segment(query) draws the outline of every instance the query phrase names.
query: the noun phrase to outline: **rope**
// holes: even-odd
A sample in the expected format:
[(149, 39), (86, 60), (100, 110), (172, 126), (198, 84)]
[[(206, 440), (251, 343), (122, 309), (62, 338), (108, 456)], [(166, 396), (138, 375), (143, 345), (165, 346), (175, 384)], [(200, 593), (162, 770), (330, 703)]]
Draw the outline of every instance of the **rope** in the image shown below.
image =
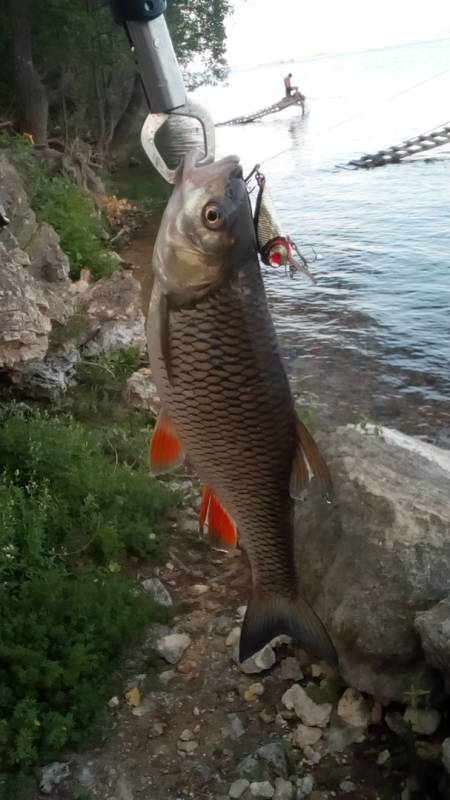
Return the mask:
[[(367, 106), (358, 112), (315, 134), (316, 137), (324, 135), (351, 121), (360, 117), (375, 107), (393, 100), (400, 96), (405, 94), (450, 72), (450, 68), (447, 68), (409, 87)], [(292, 150), (292, 145), (262, 160), (260, 163), (264, 164)], [(431, 127), (430, 131), (435, 129)]]

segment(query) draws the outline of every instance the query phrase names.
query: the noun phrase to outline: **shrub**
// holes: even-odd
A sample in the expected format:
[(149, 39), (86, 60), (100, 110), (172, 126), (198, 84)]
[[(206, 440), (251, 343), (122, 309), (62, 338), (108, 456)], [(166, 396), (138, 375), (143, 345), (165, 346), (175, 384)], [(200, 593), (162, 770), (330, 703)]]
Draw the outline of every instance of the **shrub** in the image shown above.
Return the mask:
[[(0, 777), (0, 796), (19, 796), (18, 783), (12, 788), (11, 775), (43, 759), (53, 758), (60, 748), (78, 744), (95, 732), (105, 715), (105, 698), (111, 694), (111, 662), (129, 642), (137, 639), (162, 612), (122, 573), (119, 562), (126, 553), (161, 553), (168, 514), (173, 505), (172, 496), (165, 487), (144, 474), (116, 464), (103, 452), (96, 435), (75, 422), (50, 417), (44, 413), (12, 409), (3, 412), (0, 421), (0, 448), (2, 472), (0, 476), (0, 759), (3, 773)], [(28, 785), (22, 773), (21, 784)]]
[(60, 237), (62, 248), (69, 258), (71, 267), (71, 276), (78, 279), (81, 268), (88, 268), (95, 279), (110, 276), (116, 267), (116, 262), (105, 242), (104, 225), (91, 200), (75, 183), (66, 176), (52, 173), (34, 157), (33, 146), (23, 137), (1, 134), (0, 139), (0, 146), (8, 150), (12, 155), (24, 177), (30, 203), (39, 220), (52, 225)]

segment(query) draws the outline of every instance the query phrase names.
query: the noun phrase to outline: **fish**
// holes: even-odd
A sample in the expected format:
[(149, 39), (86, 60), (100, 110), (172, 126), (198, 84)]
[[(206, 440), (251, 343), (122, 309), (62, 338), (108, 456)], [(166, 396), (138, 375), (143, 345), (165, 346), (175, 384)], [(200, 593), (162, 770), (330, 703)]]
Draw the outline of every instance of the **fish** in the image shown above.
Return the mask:
[(300, 591), (294, 552), (294, 504), (308, 486), (312, 475), (326, 495), (332, 491), (330, 472), (313, 438), (297, 415), (267, 302), (259, 260), (251, 206), (238, 156), (230, 156), (208, 165), (196, 166), (196, 153), (187, 154), (178, 169), (173, 192), (166, 207), (155, 242), (153, 260), (154, 281), (147, 320), (147, 335), (150, 364), (163, 406), (150, 443), (150, 464), (156, 474), (178, 467), (188, 457), (204, 487), (199, 512), (200, 529), (207, 528), (213, 544), (226, 549), (240, 544), (246, 552), (251, 566), (252, 590), (240, 636), (239, 658), (242, 663), (276, 637), (284, 633), (312, 655), (337, 664), (336, 651), (326, 629)]

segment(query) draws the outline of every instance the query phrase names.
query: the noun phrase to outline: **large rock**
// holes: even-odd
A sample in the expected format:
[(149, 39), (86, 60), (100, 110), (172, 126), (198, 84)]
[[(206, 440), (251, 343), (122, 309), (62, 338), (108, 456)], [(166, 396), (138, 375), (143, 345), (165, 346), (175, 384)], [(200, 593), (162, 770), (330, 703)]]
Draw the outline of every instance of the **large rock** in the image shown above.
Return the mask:
[(59, 237), (51, 226), (43, 222), (35, 232), (31, 239), (28, 243), (26, 248), (31, 261), (31, 268), (32, 274), (40, 280), (52, 281), (66, 281), (69, 277), (70, 267), (69, 260), (61, 248)]
[(144, 409), (150, 412), (154, 417), (158, 416), (160, 409), (160, 401), (157, 388), (152, 375), (151, 368), (145, 367), (134, 372), (127, 380), (127, 401), (130, 406), (134, 408)]
[(76, 365), (80, 359), (80, 352), (74, 345), (68, 344), (54, 351), (49, 351), (42, 360), (33, 360), (16, 366), (11, 375), (12, 382), (17, 387), (28, 397), (39, 399), (52, 399), (64, 392), (75, 383)]
[(144, 317), (141, 306), (141, 285), (130, 272), (118, 270), (110, 278), (100, 280), (83, 296), (84, 308), (91, 325), (93, 334), (85, 348), (84, 353), (89, 356), (95, 355), (111, 347), (123, 347), (134, 346), (144, 353), (146, 345), (144, 325)]
[[(349, 426), (328, 434), (320, 442), (331, 470), (335, 486), (336, 502), (330, 507), (315, 496), (298, 506), (297, 521), (298, 560), (302, 589), (326, 623), (338, 649), (341, 673), (350, 685), (384, 699), (403, 700), (411, 685), (430, 690), (435, 680), (435, 672), (426, 661), (415, 625), (415, 616), (439, 603), (448, 592), (450, 571), (450, 453), (394, 431), (383, 429), (383, 436), (369, 435)], [(429, 655), (431, 664), (436, 666), (437, 660)]]
[(447, 691), (450, 693), (450, 597), (448, 597), (428, 610), (417, 615), (416, 620), (416, 628), (421, 638), (423, 649), (428, 662), (437, 669), (441, 671), (445, 678)]
[(51, 328), (51, 323), (47, 314), (48, 306), (45, 296), (39, 284), (22, 265), (12, 258), (0, 241), (0, 367), (11, 367), (18, 363), (41, 358), (46, 354), (48, 346), (48, 338)]
[(26, 247), (36, 230), (37, 224), (35, 215), (30, 207), (22, 179), (18, 171), (6, 153), (0, 150), (0, 202), (3, 206), (10, 221), (9, 225), (2, 235), (3, 242), (7, 248), (11, 236), (15, 237), (22, 250)]

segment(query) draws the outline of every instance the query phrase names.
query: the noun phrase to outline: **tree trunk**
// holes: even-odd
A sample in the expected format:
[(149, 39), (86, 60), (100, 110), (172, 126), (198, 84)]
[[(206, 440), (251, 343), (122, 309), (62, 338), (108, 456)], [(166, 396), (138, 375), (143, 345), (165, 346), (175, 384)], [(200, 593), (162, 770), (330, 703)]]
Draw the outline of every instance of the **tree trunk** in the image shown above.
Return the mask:
[(110, 148), (113, 153), (117, 153), (127, 142), (133, 132), (134, 125), (136, 124), (136, 119), (143, 106), (145, 97), (142, 88), (140, 76), (136, 73), (130, 97), (126, 106), (122, 114), (115, 125), (110, 145)]
[(45, 144), (47, 140), (48, 108), (48, 102), (46, 90), (33, 64), (32, 49), (31, 25), (28, 0), (9, 0), (9, 9), (13, 40), (15, 78), (19, 105), (24, 126), (27, 132), (32, 134), (36, 144)]

